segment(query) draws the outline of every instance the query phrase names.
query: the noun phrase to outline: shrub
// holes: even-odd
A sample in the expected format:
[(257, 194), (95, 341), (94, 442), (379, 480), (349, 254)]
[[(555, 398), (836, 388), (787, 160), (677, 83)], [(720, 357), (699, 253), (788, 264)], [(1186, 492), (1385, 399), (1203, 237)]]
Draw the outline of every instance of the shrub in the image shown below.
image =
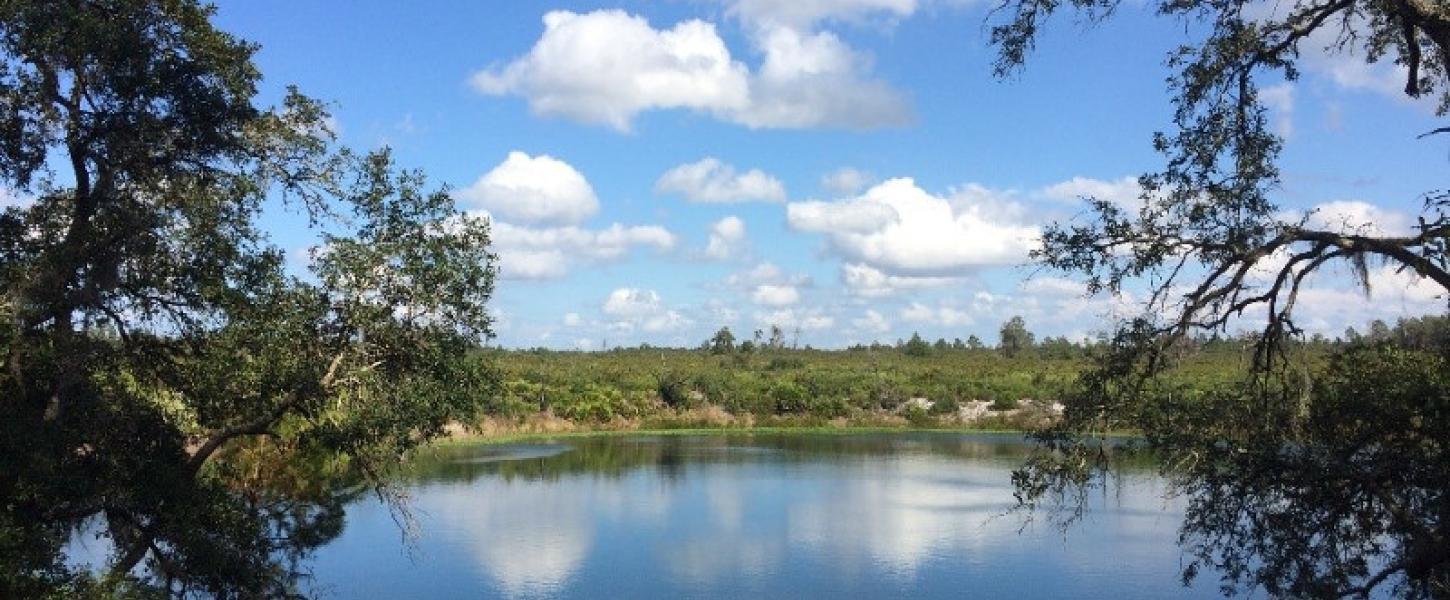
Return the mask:
[(999, 411), (1014, 410), (1019, 408), (1020, 404), (1017, 398), (1009, 396), (1000, 396), (993, 400), (991, 407), (992, 410)]
[(770, 397), (774, 402), (774, 407), (777, 414), (797, 413), (804, 412), (807, 407), (807, 395), (804, 388), (792, 381), (786, 380), (779, 380), (770, 389)]
[(926, 408), (920, 405), (914, 404), (907, 407), (904, 412), (904, 416), (911, 425), (921, 427), (933, 425), (935, 421)]
[(955, 397), (950, 396), (946, 396), (935, 401), (928, 412), (933, 415), (947, 415), (956, 414), (960, 408), (958, 401)]

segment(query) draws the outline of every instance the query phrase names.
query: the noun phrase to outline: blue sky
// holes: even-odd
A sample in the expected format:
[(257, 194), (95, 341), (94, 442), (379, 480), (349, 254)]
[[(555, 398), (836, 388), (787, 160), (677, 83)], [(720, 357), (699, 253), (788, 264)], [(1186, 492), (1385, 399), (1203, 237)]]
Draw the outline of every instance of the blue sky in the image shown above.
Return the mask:
[[(1087, 336), (1132, 307), (1131, 299), (1084, 298), (1073, 282), (1023, 266), (1036, 230), (1080, 212), (1083, 193), (1132, 200), (1132, 177), (1159, 166), (1149, 144), (1152, 132), (1170, 126), (1164, 52), (1185, 40), (1184, 24), (1152, 16), (1152, 8), (1128, 2), (1110, 22), (1088, 29), (1069, 17), (1054, 20), (1023, 73), (1005, 80), (993, 79), (984, 23), (988, 3), (944, 0), (709, 0), (586, 2), (307, 2), (248, 0), (219, 2), (219, 25), (259, 44), (265, 96), (275, 99), (289, 83), (332, 103), (343, 143), (360, 148), (393, 146), (399, 161), (455, 188), (460, 206), (492, 217), (504, 276), (496, 288), (497, 342), (510, 347), (598, 348), (602, 345), (697, 344), (723, 324), (742, 334), (774, 324), (800, 332), (800, 343), (828, 347), (910, 336), (995, 339), (1001, 321), (1020, 313), (1039, 335)], [(1280, 203), (1288, 211), (1318, 210), (1322, 221), (1391, 231), (1407, 227), (1450, 158), (1443, 142), (1414, 136), (1438, 125), (1431, 106), (1399, 100), (1396, 68), (1305, 47), (1304, 76), (1292, 84), (1265, 80), (1273, 120), (1287, 138)], [(1372, 299), (1356, 293), (1333, 271), (1321, 277), (1306, 322), (1331, 334), (1362, 321), (1444, 309), (1426, 285), (1383, 269)], [(266, 223), (277, 243), (300, 256), (314, 240), (296, 215), (272, 214)]]

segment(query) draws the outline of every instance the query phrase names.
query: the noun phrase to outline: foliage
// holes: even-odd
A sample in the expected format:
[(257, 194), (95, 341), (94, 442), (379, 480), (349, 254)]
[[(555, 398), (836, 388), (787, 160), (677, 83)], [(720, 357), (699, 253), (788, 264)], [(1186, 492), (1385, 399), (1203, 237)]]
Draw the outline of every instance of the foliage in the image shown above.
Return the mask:
[[(341, 503), (350, 493), (379, 485), (379, 474), (409, 449), (441, 434), (448, 423), (471, 420), (492, 387), (493, 372), (471, 351), (491, 326), (484, 309), (494, 278), (487, 223), (459, 213), (447, 193), (426, 191), (422, 175), (396, 169), (386, 150), (360, 156), (333, 148), (325, 106), (292, 90), (277, 108), (253, 104), (260, 75), (250, 59), (257, 48), (212, 27), (212, 9), (188, 0), (100, 0), (0, 3), (0, 184), (34, 200), (0, 212), (0, 340), (5, 366), (0, 376), (0, 597), (202, 595), (255, 597), (294, 594), (295, 560), (339, 532)], [(326, 243), (314, 255), (308, 281), (286, 274), (283, 251), (269, 244), (257, 226), (264, 202), (273, 197), (305, 212)], [(68, 536), (83, 528), (104, 538), (117, 549), (106, 573), (78, 572), (63, 556)]]
[[(561, 407), (582, 401), (575, 397), (594, 387), (612, 390), (629, 405), (611, 407), (610, 415), (648, 417), (665, 415), (673, 410), (709, 404), (734, 414), (764, 418), (779, 414), (808, 415), (827, 419), (892, 413), (910, 398), (921, 397), (932, 401), (932, 417), (951, 417), (965, 401), (993, 401), (995, 410), (1013, 410), (1031, 402), (1065, 400), (1077, 375), (1090, 364), (1081, 358), (1091, 350), (1071, 343), (1073, 358), (1058, 359), (1032, 353), (1009, 359), (991, 350), (935, 350), (925, 357), (910, 356), (903, 350), (774, 350), (763, 356), (744, 355), (718, 356), (707, 350), (665, 349), (619, 349), (603, 352), (487, 350), (482, 361), (496, 366), (505, 382), (500, 398), (488, 400), (488, 414), (513, 420), (545, 411), (572, 419)], [(1174, 377), (1185, 387), (1203, 389), (1230, 381), (1235, 370), (1247, 357), (1244, 343), (1205, 342), (1185, 351), (1182, 369)], [(1305, 349), (1322, 355), (1329, 345)]]
[(729, 354), (735, 352), (735, 338), (728, 327), (722, 327), (707, 343), (708, 348), (712, 354)]
[[(1191, 500), (1183, 536), (1200, 563), (1220, 567), (1226, 589), (1261, 587), (1275, 597), (1367, 596), (1385, 584), (1410, 597), (1450, 596), (1443, 573), (1450, 556), (1450, 535), (1442, 499), (1446, 480), (1411, 479), (1416, 472), (1444, 468), (1440, 452), (1418, 429), (1436, 418), (1426, 396), (1440, 393), (1431, 369), (1444, 350), (1419, 357), (1354, 350), (1338, 351), (1326, 366), (1321, 355), (1308, 353), (1295, 309), (1307, 299), (1299, 292), (1329, 265), (1344, 266), (1368, 293), (1371, 269), (1394, 269), (1450, 293), (1450, 190), (1427, 190), (1417, 223), (1406, 233), (1318, 225), (1314, 215), (1287, 212), (1274, 202), (1282, 142), (1268, 122), (1259, 90), (1260, 81), (1296, 80), (1301, 51), (1354, 52), (1369, 61), (1389, 60), (1403, 67), (1407, 97), (1439, 96), (1441, 116), (1450, 108), (1450, 15), (1442, 1), (1298, 0), (1271, 9), (1245, 1), (1161, 0), (1156, 8), (1203, 36), (1170, 53), (1173, 128), (1152, 141), (1165, 160), (1161, 169), (1140, 177), (1143, 193), (1136, 209), (1091, 197), (1089, 218), (1047, 228), (1035, 257), (1042, 265), (1084, 278), (1090, 291), (1144, 297), (1142, 315), (1119, 326), (1085, 373), (1060, 425), (1041, 436), (1043, 452), (1016, 475), (1023, 507), (1061, 499), (1072, 505), (1101, 480), (1105, 450), (1092, 439), (1107, 429), (1138, 429), (1164, 461), (1164, 471)], [(1243, 325), (1247, 315), (1261, 315), (1248, 360), (1231, 385), (1206, 389), (1183, 389), (1170, 380), (1189, 339)], [(992, 28), (1000, 75), (1020, 68), (1047, 18), (1060, 9), (1076, 9), (1091, 22), (1112, 15), (1118, 0), (1004, 0), (997, 14), (1006, 17)], [(1404, 418), (1361, 424), (1366, 415), (1344, 402), (1350, 372), (1361, 378), (1355, 401)], [(1374, 344), (1392, 344), (1389, 325), (1380, 322), (1365, 339)], [(1388, 374), (1431, 377), (1422, 388), (1382, 377)], [(1306, 48), (1320, 31), (1336, 38), (1329, 48)], [(1382, 476), (1386, 464), (1398, 464), (1405, 476)]]
[(908, 356), (915, 357), (924, 357), (930, 354), (932, 350), (931, 346), (917, 333), (913, 332), (912, 337), (903, 345), (903, 353)]
[[(1183, 529), (1184, 540), (1199, 565), (1221, 567), (1247, 587), (1259, 586), (1275, 596), (1326, 597), (1367, 593), (1399, 572), (1396, 596), (1441, 597), (1450, 591), (1450, 547), (1435, 538), (1420, 515), (1450, 515), (1450, 497), (1443, 478), (1450, 469), (1450, 371), (1443, 355), (1378, 345), (1356, 347), (1334, 356), (1318, 382), (1311, 405), (1286, 402), (1259, 407), (1264, 423), (1294, 421), (1299, 427), (1286, 447), (1282, 433), (1272, 426), (1232, 432), (1213, 422), (1237, 411), (1243, 393), (1234, 390), (1197, 399), (1190, 407), (1180, 400), (1155, 410), (1155, 433), (1177, 428), (1205, 438), (1192, 444), (1231, 443), (1233, 451), (1204, 455), (1178, 476), (1191, 502)], [(1154, 440), (1157, 447), (1183, 447), (1183, 440)]]
[(1035, 342), (1034, 335), (1028, 330), (1022, 317), (1014, 316), (1002, 325), (1000, 332), (1000, 339), (999, 348), (1004, 355), (1010, 358), (1018, 356), (1033, 348)]

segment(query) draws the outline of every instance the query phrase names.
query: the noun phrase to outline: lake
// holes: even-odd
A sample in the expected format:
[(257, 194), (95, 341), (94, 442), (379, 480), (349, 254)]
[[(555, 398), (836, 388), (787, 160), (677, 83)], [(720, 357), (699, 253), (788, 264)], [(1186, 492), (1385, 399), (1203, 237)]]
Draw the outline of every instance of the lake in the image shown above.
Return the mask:
[(1004, 514), (1014, 503), (1009, 477), (1027, 449), (1019, 436), (945, 433), (658, 435), (584, 437), (506, 445), (457, 446), (434, 450), (417, 460), (405, 483), (415, 527), (406, 543), (394, 514), (374, 498), (351, 506), (342, 536), (316, 553), (310, 590), (326, 598), (493, 597), (633, 598), (724, 597), (1099, 598), (1217, 597), (1217, 581), (1207, 572), (1189, 589), (1178, 583), (1181, 555), (1175, 543), (1181, 506), (1163, 499), (1161, 481), (1149, 470), (1126, 469), (1108, 492), (1094, 496), (1088, 518), (1065, 532), (1042, 520), (1025, 524), (1020, 514)]

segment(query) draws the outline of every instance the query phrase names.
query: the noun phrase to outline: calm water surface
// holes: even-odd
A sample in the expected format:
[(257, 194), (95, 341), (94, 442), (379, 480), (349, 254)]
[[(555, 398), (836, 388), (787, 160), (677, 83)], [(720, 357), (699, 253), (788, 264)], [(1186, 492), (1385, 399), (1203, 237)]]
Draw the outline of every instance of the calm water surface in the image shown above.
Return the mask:
[(1160, 482), (1148, 471), (1128, 471), (1113, 490), (1094, 499), (1088, 519), (1065, 534), (1045, 523), (1025, 525), (1018, 515), (1000, 516), (1012, 503), (1009, 475), (1026, 450), (1017, 435), (925, 434), (640, 436), (575, 439), (514, 445), (447, 448), (420, 459), (407, 485), (418, 529), (407, 544), (388, 509), (372, 499), (350, 507), (343, 535), (316, 555), (312, 588), (326, 598), (495, 597), (638, 598), (731, 597), (770, 598), (838, 597), (985, 598), (1216, 598), (1216, 584), (1209, 573), (1190, 589), (1179, 585), (1180, 554), (1174, 542), (1180, 507), (1162, 499)]

